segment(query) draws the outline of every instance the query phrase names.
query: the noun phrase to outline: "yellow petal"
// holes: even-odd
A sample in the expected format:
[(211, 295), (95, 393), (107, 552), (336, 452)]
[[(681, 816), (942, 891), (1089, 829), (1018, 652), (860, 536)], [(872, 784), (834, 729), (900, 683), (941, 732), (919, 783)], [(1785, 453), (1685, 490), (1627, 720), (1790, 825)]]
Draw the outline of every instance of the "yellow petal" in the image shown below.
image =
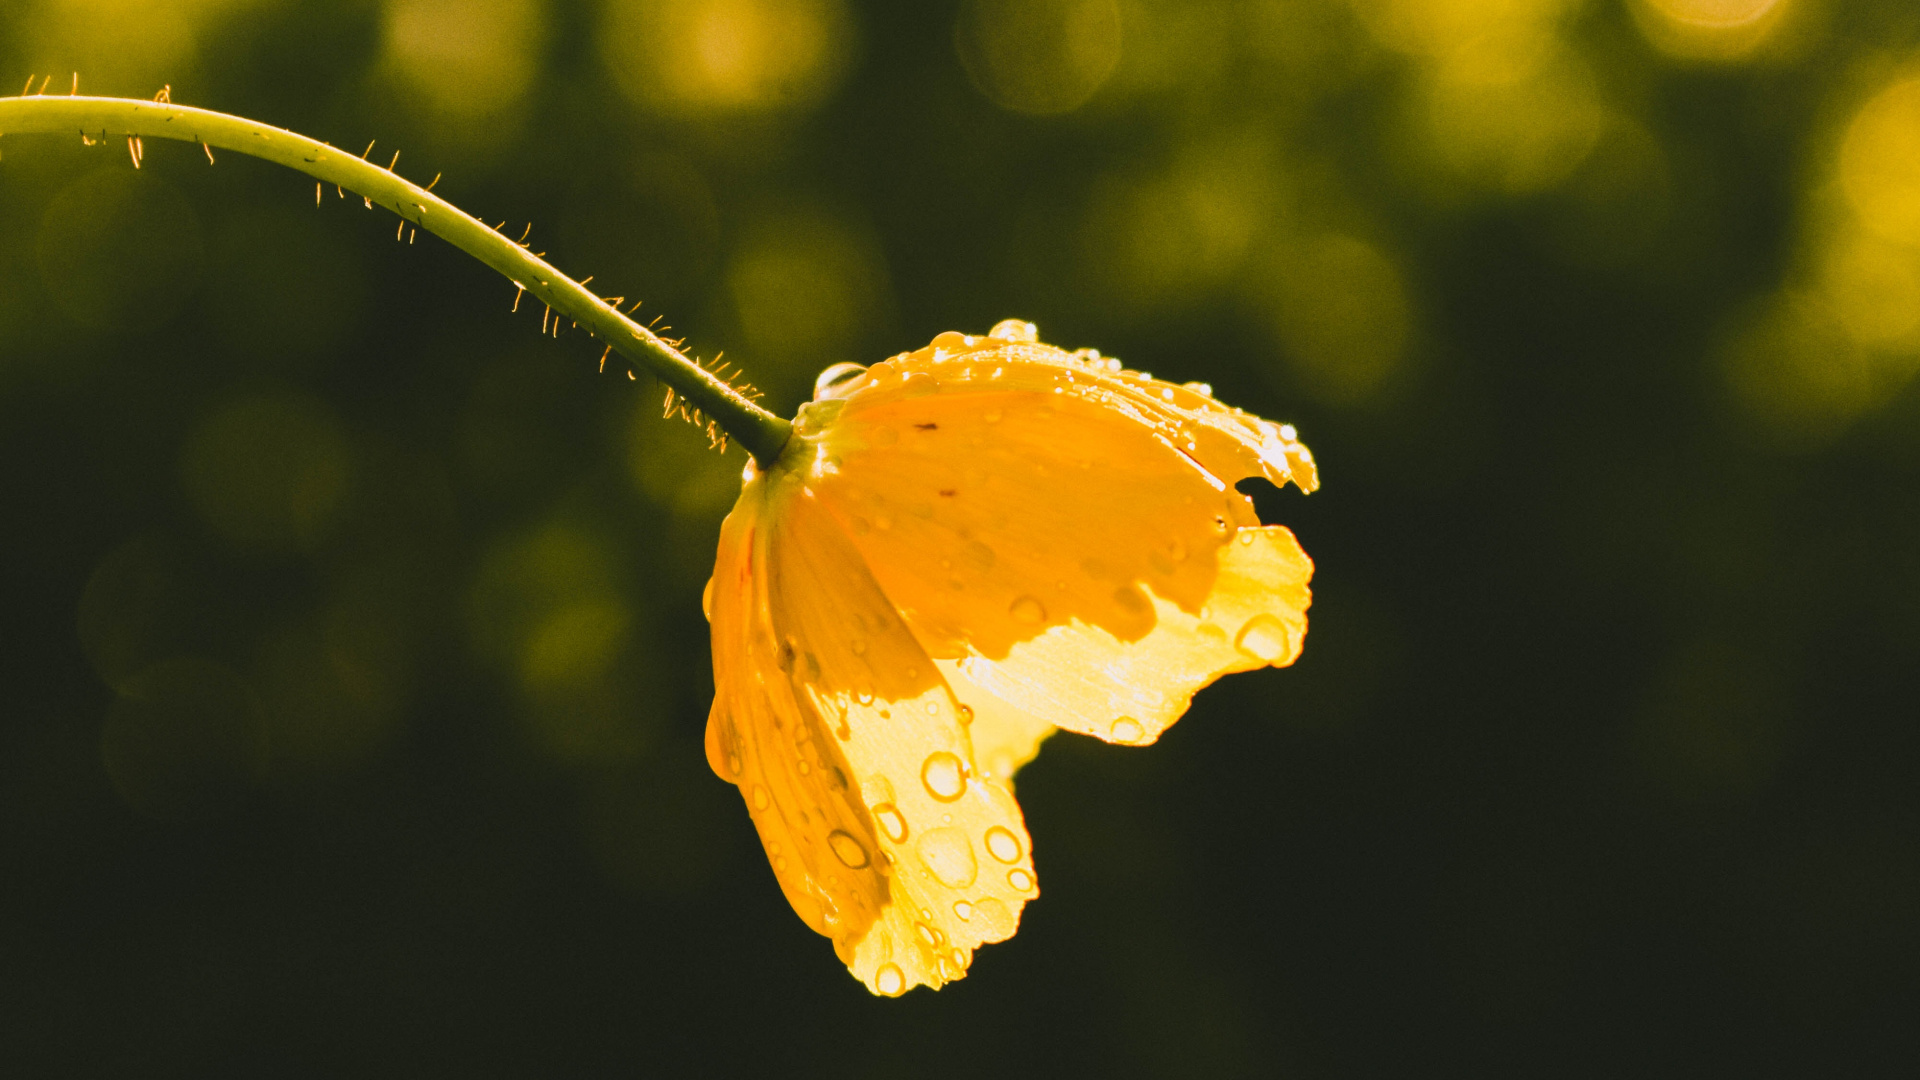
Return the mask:
[(1012, 935), (1025, 901), (1037, 895), (1027, 832), (1009, 789), (977, 774), (964, 715), (936, 668), (877, 585), (860, 556), (793, 470), (779, 468), (752, 480), (724, 526), (711, 600), (717, 696), (709, 724), (709, 758), (722, 777), (740, 786), (788, 899), (808, 925), (833, 939), (841, 959), (876, 993), (897, 994), (917, 985), (936, 986), (964, 975), (976, 946)]
[(1176, 387), (1103, 361), (1039, 345), (944, 335), (925, 350), (895, 358), (839, 385), (828, 422), (820, 425), (810, 482), (957, 693), (996, 733), (994, 767), (1029, 758), (1049, 724), (1128, 744), (1149, 742), (1182, 714), (1195, 691), (1226, 672), (1293, 662), (1303, 641), (1311, 564), (1286, 529), (1259, 527), (1250, 501), (1231, 484), (1249, 474), (1316, 487), (1311, 456), (1287, 429), (1220, 405), (1198, 388)]

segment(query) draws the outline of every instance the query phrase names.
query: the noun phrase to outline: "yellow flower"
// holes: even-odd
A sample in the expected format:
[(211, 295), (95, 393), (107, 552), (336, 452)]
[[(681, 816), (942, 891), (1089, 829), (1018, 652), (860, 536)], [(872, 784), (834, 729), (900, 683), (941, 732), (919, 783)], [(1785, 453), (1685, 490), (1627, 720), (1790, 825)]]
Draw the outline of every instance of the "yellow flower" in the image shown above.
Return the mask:
[(1085, 350), (1072, 354), (1037, 342), (1033, 326), (1009, 319), (985, 337), (943, 333), (928, 346), (864, 369), (848, 364), (825, 371), (778, 461), (764, 472), (749, 465), (741, 497), (722, 527), (716, 569), (707, 594), (717, 686), (705, 743), (713, 770), (740, 788), (786, 898), (873, 992), (890, 995), (963, 977), (976, 946), (1009, 938), (1037, 888), (1029, 841), (1011, 779), (1056, 727), (1130, 745), (1151, 743), (1185, 711), (1193, 694), (1222, 674), (1293, 662), (1302, 647), (1312, 565), (1287, 528), (1262, 525), (1233, 482), (1248, 475), (1317, 488), (1313, 458), (1290, 429), (1215, 402), (1204, 384), (1171, 385)]

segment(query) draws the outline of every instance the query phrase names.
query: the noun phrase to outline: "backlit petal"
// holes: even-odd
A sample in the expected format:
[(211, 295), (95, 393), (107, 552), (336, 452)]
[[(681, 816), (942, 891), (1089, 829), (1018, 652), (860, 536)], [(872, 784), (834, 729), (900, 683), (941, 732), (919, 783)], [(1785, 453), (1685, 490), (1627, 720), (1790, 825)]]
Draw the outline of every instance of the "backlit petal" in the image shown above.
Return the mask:
[[(936, 986), (965, 975), (974, 947), (1012, 935), (1025, 901), (1037, 895), (1029, 839), (1009, 789), (977, 774), (964, 715), (938, 671), (875, 582), (856, 550), (794, 472), (778, 470), (752, 481), (725, 526), (712, 600), (717, 690), (708, 753), (722, 777), (739, 784), (789, 900), (809, 925), (830, 937), (851, 971), (877, 993), (896, 994), (921, 984)], [(728, 638), (748, 647), (722, 652)]]
[(855, 382), (841, 384), (837, 413), (820, 437), (813, 485), (962, 699), (983, 715), (1003, 715), (986, 697), (998, 698), (1030, 728), (1038, 721), (1120, 742), (1149, 742), (1183, 713), (1193, 693), (1223, 673), (1294, 660), (1304, 635), (1311, 564), (1285, 529), (1259, 527), (1250, 500), (1231, 486), (1245, 475), (1315, 486), (1311, 457), (1287, 429), (1220, 405), (1198, 389), (1178, 387), (1047, 346), (944, 335), (932, 346), (876, 366)]

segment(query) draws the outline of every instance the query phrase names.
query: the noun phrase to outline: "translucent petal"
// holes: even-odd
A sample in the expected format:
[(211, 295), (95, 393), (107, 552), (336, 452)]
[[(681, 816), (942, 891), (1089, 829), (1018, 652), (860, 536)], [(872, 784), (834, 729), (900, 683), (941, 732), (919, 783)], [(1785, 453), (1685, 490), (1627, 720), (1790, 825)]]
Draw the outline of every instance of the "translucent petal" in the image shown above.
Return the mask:
[(1311, 457), (1287, 429), (1220, 405), (1205, 394), (1048, 347), (945, 335), (928, 348), (878, 365), (841, 388), (844, 403), (818, 436), (811, 483), (960, 697), (985, 719), (1016, 762), (1037, 748), (1036, 725), (1054, 725), (1120, 742), (1150, 742), (1184, 711), (1193, 693), (1223, 673), (1294, 660), (1304, 635), (1311, 564), (1285, 529), (1259, 527), (1250, 501), (1231, 486), (1244, 475), (1316, 485)]
[(1029, 838), (1009, 788), (977, 774), (964, 715), (938, 671), (882, 593), (859, 555), (793, 471), (778, 470), (751, 481), (724, 528), (712, 602), (717, 688), (708, 741), (710, 760), (722, 777), (740, 786), (788, 899), (808, 925), (832, 938), (843, 961), (876, 993), (894, 994), (963, 977), (976, 946), (1012, 935), (1024, 903), (1036, 895)]

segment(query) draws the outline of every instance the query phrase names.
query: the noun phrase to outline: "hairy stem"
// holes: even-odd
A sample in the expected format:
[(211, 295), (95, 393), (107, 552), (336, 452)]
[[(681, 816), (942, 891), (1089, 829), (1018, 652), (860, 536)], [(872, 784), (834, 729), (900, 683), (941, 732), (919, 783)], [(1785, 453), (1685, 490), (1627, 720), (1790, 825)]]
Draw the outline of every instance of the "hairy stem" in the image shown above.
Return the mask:
[(104, 97), (34, 95), (0, 99), (0, 134), (79, 134), (87, 138), (165, 138), (238, 152), (282, 164), (372, 201), (481, 260), (561, 316), (586, 327), (622, 355), (649, 370), (750, 452), (764, 467), (774, 460), (790, 435), (791, 425), (750, 400), (657, 335), (511, 239), (435, 195), (382, 166), (297, 133), (231, 115), (164, 102)]

